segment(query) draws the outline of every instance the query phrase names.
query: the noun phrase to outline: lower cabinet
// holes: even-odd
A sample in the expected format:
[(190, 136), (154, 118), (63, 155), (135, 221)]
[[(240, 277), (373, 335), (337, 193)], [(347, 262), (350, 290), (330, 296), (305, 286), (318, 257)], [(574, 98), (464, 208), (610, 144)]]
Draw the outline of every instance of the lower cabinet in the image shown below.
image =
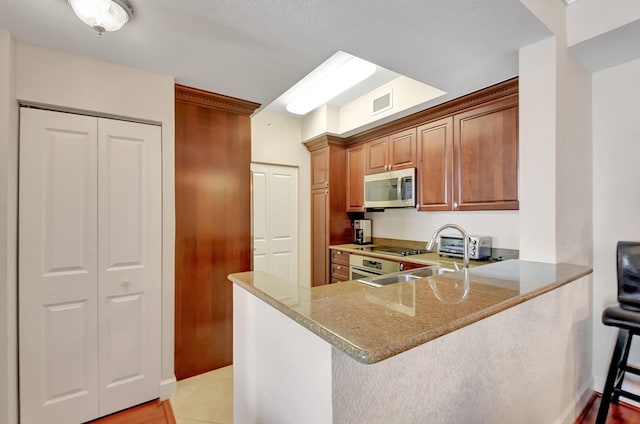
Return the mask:
[(22, 108), (20, 114), (19, 222), (19, 343), (20, 419), (22, 424), (85, 422), (158, 397), (160, 388), (161, 312), (161, 256), (162, 234), (161, 198), (161, 127), (57, 112)]
[(331, 283), (350, 280), (349, 265), (349, 253), (339, 250), (331, 249)]

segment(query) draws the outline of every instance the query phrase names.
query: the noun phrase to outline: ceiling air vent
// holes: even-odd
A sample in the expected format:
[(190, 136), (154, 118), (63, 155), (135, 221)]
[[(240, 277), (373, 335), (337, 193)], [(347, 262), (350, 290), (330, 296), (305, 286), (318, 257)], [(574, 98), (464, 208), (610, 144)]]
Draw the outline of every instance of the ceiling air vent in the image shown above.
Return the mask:
[(392, 91), (389, 92), (373, 100), (373, 106), (372, 115), (388, 110), (392, 108)]

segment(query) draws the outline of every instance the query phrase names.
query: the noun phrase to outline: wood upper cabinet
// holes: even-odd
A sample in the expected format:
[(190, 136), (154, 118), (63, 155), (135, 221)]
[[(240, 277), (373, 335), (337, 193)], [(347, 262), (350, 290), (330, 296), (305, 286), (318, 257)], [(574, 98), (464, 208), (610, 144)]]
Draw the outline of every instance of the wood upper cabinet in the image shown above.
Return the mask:
[(417, 182), (419, 211), (441, 211), (452, 210), (453, 198), (453, 117), (450, 117), (428, 123), (417, 128), (418, 141), (417, 146), (418, 165)]
[(388, 171), (388, 152), (389, 148), (388, 137), (386, 136), (367, 143), (365, 146), (366, 162), (366, 175)]
[(411, 128), (369, 142), (365, 144), (366, 166), (366, 175), (394, 170), (408, 168), (416, 166), (416, 128)]
[(493, 210), (518, 209), (518, 100), (516, 94), (497, 101), (477, 107), (454, 116), (454, 168), (455, 172), (454, 203), (454, 210)]
[(415, 167), (417, 154), (416, 149), (417, 144), (416, 129), (412, 128), (394, 134), (389, 137), (389, 160), (390, 170), (401, 169)]
[(519, 209), (518, 196), (517, 163), (518, 159), (517, 96), (510, 96), (418, 127), (418, 169), (419, 211), (471, 210), (498, 210)]
[(311, 152), (311, 189), (325, 188), (329, 186), (329, 146)]
[(365, 164), (365, 145), (361, 144), (356, 146), (348, 148), (346, 152), (346, 212), (361, 212), (365, 210), (364, 205), (364, 186)]

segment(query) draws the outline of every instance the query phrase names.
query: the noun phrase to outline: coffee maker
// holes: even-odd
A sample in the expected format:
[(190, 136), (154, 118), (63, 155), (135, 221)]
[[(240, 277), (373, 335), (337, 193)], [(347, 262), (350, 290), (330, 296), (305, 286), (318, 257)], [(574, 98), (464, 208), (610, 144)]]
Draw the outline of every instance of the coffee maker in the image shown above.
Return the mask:
[(371, 243), (371, 220), (367, 219), (357, 219), (353, 221), (354, 235), (354, 244), (367, 244)]

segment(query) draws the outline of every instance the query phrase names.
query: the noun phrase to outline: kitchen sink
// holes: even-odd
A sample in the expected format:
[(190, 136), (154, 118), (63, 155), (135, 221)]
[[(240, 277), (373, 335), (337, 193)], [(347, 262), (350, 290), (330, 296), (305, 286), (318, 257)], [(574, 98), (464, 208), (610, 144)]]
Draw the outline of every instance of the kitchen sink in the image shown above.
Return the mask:
[(441, 275), (447, 272), (454, 271), (436, 266), (426, 266), (428, 267), (418, 268), (403, 272), (384, 275), (357, 280), (358, 282), (375, 287), (380, 287), (392, 284), (411, 281), (436, 275)]

